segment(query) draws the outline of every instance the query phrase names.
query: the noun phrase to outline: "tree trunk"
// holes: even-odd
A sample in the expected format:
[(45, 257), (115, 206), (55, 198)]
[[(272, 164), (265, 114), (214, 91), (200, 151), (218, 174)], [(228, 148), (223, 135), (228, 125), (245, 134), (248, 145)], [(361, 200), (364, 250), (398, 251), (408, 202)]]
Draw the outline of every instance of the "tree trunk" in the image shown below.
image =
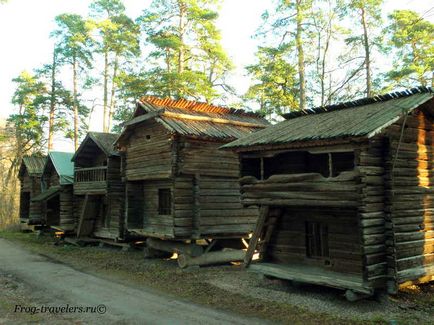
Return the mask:
[(78, 115), (78, 110), (77, 89), (77, 59), (74, 55), (73, 60), (73, 100), (74, 120), (74, 147), (76, 151), (78, 147), (78, 122), (79, 124)]
[(48, 141), (48, 151), (52, 150), (53, 148), (54, 125), (55, 113), (55, 90), (56, 92), (55, 86), (56, 62), (57, 58), (56, 55), (56, 51), (54, 48), (53, 55), (53, 59), (51, 69), (51, 86), (50, 103), (49, 120)]
[(107, 132), (108, 130), (107, 120), (108, 102), (108, 64), (109, 66), (108, 57), (108, 50), (106, 49), (104, 53), (104, 59), (103, 88), (103, 132)]
[(302, 0), (297, 0), (296, 3), (296, 44), (298, 60), (299, 85), (300, 96), (299, 101), (299, 109), (304, 110), (306, 107), (305, 73), (304, 54), (302, 38), (302, 27), (303, 17)]
[(363, 28), (363, 44), (365, 52), (365, 59), (366, 81), (366, 93), (367, 97), (371, 97), (372, 93), (371, 86), (371, 77), (370, 56), (370, 46), (368, 37), (368, 33), (366, 19), (366, 13), (364, 8), (362, 6), (361, 11), (361, 21)]
[(178, 0), (179, 12), (179, 23), (178, 25), (179, 37), (181, 44), (181, 45), (178, 51), (178, 73), (182, 73), (184, 71), (185, 49), (183, 44), (183, 40), (185, 32), (185, 21), (186, 9), (186, 5), (183, 0)]
[(114, 110), (115, 100), (115, 93), (116, 89), (115, 82), (115, 78), (117, 77), (118, 65), (118, 56), (116, 55), (114, 62), (113, 73), (112, 78), (111, 93), (109, 110), (108, 115), (108, 123), (107, 132), (110, 132)]

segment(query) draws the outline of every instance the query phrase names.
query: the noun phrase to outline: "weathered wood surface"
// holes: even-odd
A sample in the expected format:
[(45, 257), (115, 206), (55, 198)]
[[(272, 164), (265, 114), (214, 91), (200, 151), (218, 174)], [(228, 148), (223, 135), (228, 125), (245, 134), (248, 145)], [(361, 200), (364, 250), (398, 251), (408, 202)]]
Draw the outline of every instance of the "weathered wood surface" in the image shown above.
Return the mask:
[(387, 133), (389, 140), (389, 152), (386, 157), (387, 179), (387, 187), (386, 196), (387, 200), (386, 215), (387, 238), (386, 240), (388, 256), (387, 260), (388, 276), (399, 284), (415, 281), (421, 278), (428, 278), (434, 274), (434, 197), (433, 193), (434, 175), (434, 120), (420, 111), (399, 121), (390, 127)]
[(243, 250), (237, 250), (227, 249), (229, 250), (218, 251), (205, 253), (199, 256), (195, 257), (190, 256), (186, 254), (182, 254), (178, 256), (178, 265), (182, 268), (193, 266), (213, 265), (218, 264), (223, 264), (231, 262), (238, 262), (243, 260), (245, 256), (246, 252)]
[(154, 249), (171, 253), (185, 254), (190, 256), (195, 257), (199, 256), (203, 254), (204, 250), (202, 246), (191, 243), (178, 242), (174, 241), (164, 241), (159, 239), (153, 238), (148, 238), (146, 241), (147, 246)]
[(282, 265), (271, 263), (258, 263), (256, 264), (252, 264), (249, 269), (252, 271), (278, 278), (304, 283), (308, 283), (327, 286), (342, 289), (350, 289), (354, 291), (370, 295), (373, 293), (373, 290), (363, 284), (362, 277), (348, 274), (329, 271), (321, 268), (297, 264), (291, 265)]
[(126, 151), (126, 163), (125, 174), (128, 180), (134, 180), (155, 179), (172, 177), (172, 162), (171, 158), (172, 148), (172, 139), (169, 133), (165, 130), (163, 126), (153, 121), (150, 121), (138, 126), (134, 131), (133, 135), (130, 136)]
[(359, 206), (360, 195), (359, 174), (355, 172), (342, 172), (338, 177), (327, 178), (318, 173), (311, 173), (279, 175), (274, 175), (265, 180), (257, 180), (256, 178), (248, 176), (241, 179), (242, 203), (246, 205), (292, 206), (302, 206), (307, 205), (312, 206), (335, 207)]

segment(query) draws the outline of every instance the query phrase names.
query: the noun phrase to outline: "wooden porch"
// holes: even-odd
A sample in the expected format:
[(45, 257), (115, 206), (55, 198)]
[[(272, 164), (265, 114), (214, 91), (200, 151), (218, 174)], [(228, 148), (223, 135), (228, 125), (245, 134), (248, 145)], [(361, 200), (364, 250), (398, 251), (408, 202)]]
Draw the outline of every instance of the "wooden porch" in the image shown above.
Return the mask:
[(101, 167), (83, 168), (76, 168), (74, 176), (74, 194), (78, 195), (91, 194), (105, 194), (107, 191), (107, 166), (99, 166)]
[(373, 292), (369, 286), (364, 284), (361, 276), (344, 273), (335, 272), (321, 267), (299, 264), (287, 264), (265, 263), (252, 263), (247, 270), (254, 272), (277, 278), (299, 282), (325, 286), (346, 290), (351, 290), (355, 292), (372, 296)]

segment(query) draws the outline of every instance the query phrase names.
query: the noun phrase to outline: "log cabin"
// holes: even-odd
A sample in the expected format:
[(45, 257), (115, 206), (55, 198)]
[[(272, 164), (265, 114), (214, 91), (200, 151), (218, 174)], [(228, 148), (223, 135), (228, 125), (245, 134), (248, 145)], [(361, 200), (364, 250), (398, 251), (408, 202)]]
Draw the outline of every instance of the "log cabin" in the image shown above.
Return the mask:
[(23, 157), (21, 165), (19, 170), (18, 177), (20, 181), (20, 208), (19, 212), (20, 218), (20, 223), (24, 225), (40, 225), (42, 221), (42, 206), (40, 202), (33, 202), (32, 199), (41, 193), (41, 176), (46, 160), (46, 156), (36, 155), (29, 156)]
[(41, 177), (41, 184), (42, 192), (31, 200), (34, 202), (41, 202), (42, 206), (42, 217), (46, 225), (52, 228), (66, 233), (74, 231), (76, 222), (74, 218), (73, 209), (73, 184), (74, 168), (72, 160), (73, 153), (65, 152), (52, 151), (48, 153), (47, 160), (44, 166)]
[[(405, 91), (287, 114), (284, 121), (228, 144), (222, 147), (239, 153), (241, 161), (241, 201), (247, 207), (260, 206), (260, 214), (244, 263), (252, 270), (269, 276), (300, 282), (305, 282), (344, 289), (349, 300), (373, 294), (375, 290), (396, 293), (400, 286), (434, 279), (434, 94), (431, 88), (422, 87)], [(251, 262), (255, 251), (259, 254), (259, 260)]]
[(217, 149), (223, 144), (266, 127), (269, 123), (257, 114), (235, 109), (214, 106), (209, 104), (183, 100), (160, 99), (153, 97), (144, 97), (138, 102), (132, 119), (124, 125), (124, 129), (116, 143), (122, 158), (122, 171), (126, 186), (125, 206), (126, 226), (129, 233), (155, 239), (148, 240), (148, 246), (153, 245), (155, 250), (168, 248), (166, 244), (157, 245), (158, 239), (171, 241), (179, 250), (183, 242), (193, 242), (200, 239), (235, 238), (244, 237), (252, 231), (258, 213), (256, 208), (243, 209), (239, 196), (239, 160), (236, 154)]
[(122, 211), (124, 195), (123, 185), (120, 174), (120, 158), (119, 153), (115, 150), (113, 145), (119, 134), (93, 132), (89, 132), (78, 148), (72, 159), (75, 167), (73, 188), (75, 201), (74, 208), (78, 221), (76, 234), (78, 238), (88, 237), (92, 237), (116, 240), (124, 238), (123, 215)]

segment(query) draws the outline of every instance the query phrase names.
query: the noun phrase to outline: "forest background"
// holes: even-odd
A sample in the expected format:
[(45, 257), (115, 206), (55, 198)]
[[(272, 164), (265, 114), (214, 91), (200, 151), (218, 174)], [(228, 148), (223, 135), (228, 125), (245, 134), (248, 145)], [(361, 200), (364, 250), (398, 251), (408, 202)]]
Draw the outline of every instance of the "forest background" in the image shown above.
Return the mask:
[(257, 111), (275, 123), (281, 113), (353, 99), (405, 88), (434, 85), (434, 0), (252, 0), (155, 0), (151, 1), (117, 0), (99, 0), (75, 2), (59, 0), (51, 8), (46, 0), (38, 2), (19, 0), (0, 0), (0, 19), (2, 46), (0, 65), (0, 105), (0, 226), (16, 222), (18, 182), (17, 175), (23, 156), (33, 154), (43, 154), (50, 150), (73, 151), (88, 131), (118, 132), (123, 122), (128, 119), (137, 99), (144, 95), (189, 99)]

